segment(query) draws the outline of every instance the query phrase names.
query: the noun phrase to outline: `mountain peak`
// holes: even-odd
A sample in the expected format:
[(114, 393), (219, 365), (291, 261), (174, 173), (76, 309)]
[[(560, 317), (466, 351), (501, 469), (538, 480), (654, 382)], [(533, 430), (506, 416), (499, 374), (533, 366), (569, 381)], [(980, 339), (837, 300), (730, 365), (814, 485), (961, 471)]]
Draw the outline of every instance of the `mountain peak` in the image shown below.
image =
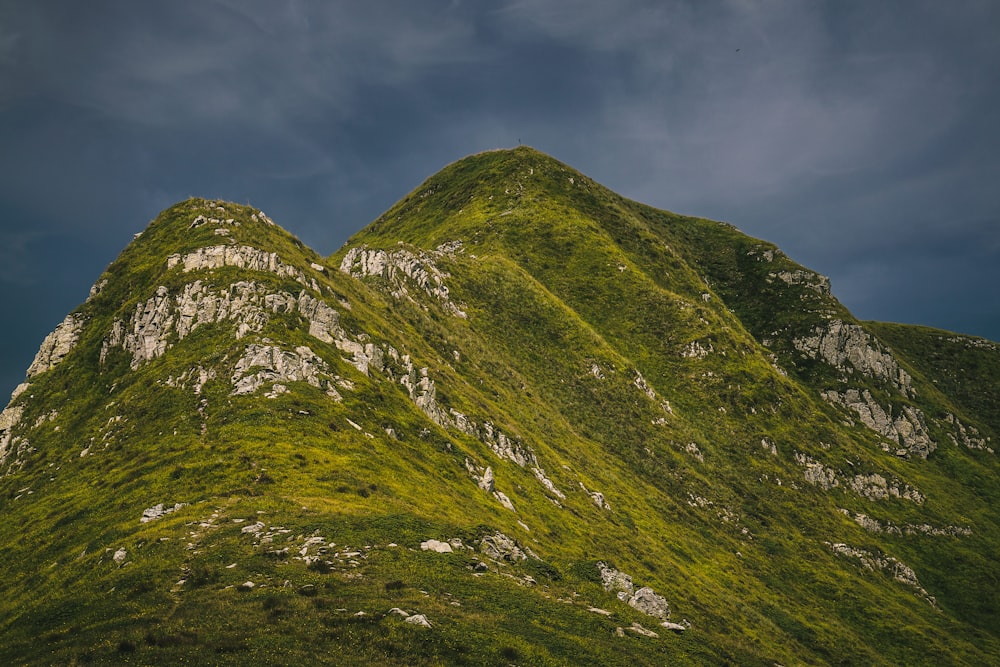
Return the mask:
[(543, 664), (917, 664), (931, 660), (983, 665), (1000, 652), (997, 457), (1000, 351), (995, 344), (935, 331), (859, 322), (833, 297), (828, 280), (729, 225), (669, 213), (629, 201), (535, 149), (520, 147), (472, 155), (443, 168), (325, 261), (254, 207), (193, 198), (163, 211), (99, 278), (90, 297), (45, 339), (24, 383), (0, 415), (0, 539), (6, 554), (0, 573), (11, 585), (0, 606), (1, 660), (14, 664), (120, 661), (125, 653), (143, 662), (302, 663), (330, 651), (346, 664), (536, 663)]

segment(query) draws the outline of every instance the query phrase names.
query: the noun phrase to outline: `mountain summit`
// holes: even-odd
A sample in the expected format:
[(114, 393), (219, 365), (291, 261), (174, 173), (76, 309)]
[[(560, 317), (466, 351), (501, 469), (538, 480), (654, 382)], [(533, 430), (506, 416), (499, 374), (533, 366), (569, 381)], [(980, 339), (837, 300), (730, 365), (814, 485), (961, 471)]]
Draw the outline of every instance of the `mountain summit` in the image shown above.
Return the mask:
[(88, 298), (47, 337), (0, 419), (0, 570), (6, 583), (0, 609), (0, 660), (9, 664), (603, 664), (991, 664), (1000, 656), (1000, 468), (993, 442), (1000, 429), (1000, 346), (990, 341), (926, 328), (858, 321), (832, 296), (829, 280), (727, 224), (672, 214), (625, 199), (549, 156), (525, 147), (470, 156), (443, 169), (328, 257), (320, 257), (256, 208), (193, 198), (162, 212), (99, 277)]

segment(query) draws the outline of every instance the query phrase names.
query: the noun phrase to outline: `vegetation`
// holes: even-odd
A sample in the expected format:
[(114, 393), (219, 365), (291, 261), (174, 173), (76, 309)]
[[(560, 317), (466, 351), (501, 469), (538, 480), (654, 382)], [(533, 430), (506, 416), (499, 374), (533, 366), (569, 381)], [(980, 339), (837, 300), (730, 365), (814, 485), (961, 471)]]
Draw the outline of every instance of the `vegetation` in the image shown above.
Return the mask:
[[(85, 323), (73, 351), (11, 402), (21, 413), (9, 433), (31, 447), (0, 462), (0, 572), (9, 584), (0, 606), (0, 661), (11, 664), (642, 664), (991, 664), (1000, 656), (1000, 526), (995, 510), (1000, 493), (994, 435), (1000, 431), (999, 352), (993, 343), (920, 328), (858, 322), (802, 268), (770, 246), (721, 223), (679, 216), (626, 200), (543, 154), (522, 148), (470, 156), (435, 175), (328, 258), (320, 257), (250, 207), (192, 198), (165, 211), (105, 272), (103, 289), (75, 312)], [(259, 330), (239, 331), (237, 320), (219, 316), (186, 334), (168, 331), (164, 353), (138, 364), (129, 350), (107, 344), (116, 321), (130, 326), (162, 286), (172, 300), (196, 279), (218, 294), (245, 280), (267, 293), (318, 298), (339, 312), (340, 341), (312, 333), (308, 315), (292, 307), (266, 307)], [(833, 319), (861, 327), (912, 376), (913, 394), (801, 353), (794, 342)], [(899, 456), (853, 412), (821, 399), (821, 391), (866, 390), (896, 415), (918, 408), (937, 447), (927, 459)], [(273, 378), (254, 392), (233, 392), (249, 345), (274, 346), (302, 358), (304, 346), (322, 360), (324, 383)], [(189, 270), (167, 259), (219, 244), (264, 249), (299, 274), (230, 266)], [(665, 598), (683, 631), (671, 631), (603, 588), (598, 563), (611, 565)], [(425, 273), (384, 268), (353, 276), (340, 269), (351, 248), (395, 252)], [(890, 494), (879, 500), (851, 488), (856, 476), (878, 474), (890, 487), (919, 490), (922, 502)], [(498, 531), (513, 539), (528, 557), (491, 558), (482, 544)], [(522, 466), (487, 434), (486, 423), (528, 457)], [(480, 483), (488, 467), (513, 512)], [(430, 540), (455, 540), (451, 554), (421, 549)], [(432, 627), (409, 623), (393, 609), (426, 616)], [(173, 511), (143, 523), (143, 512), (160, 504)], [(821, 468), (837, 479), (826, 488), (808, 473)], [(866, 531), (858, 515), (899, 530)], [(352, 345), (369, 346), (367, 372)], [(658, 634), (652, 638), (630, 630), (634, 623)], [(448, 289), (433, 293), (435, 274)]]

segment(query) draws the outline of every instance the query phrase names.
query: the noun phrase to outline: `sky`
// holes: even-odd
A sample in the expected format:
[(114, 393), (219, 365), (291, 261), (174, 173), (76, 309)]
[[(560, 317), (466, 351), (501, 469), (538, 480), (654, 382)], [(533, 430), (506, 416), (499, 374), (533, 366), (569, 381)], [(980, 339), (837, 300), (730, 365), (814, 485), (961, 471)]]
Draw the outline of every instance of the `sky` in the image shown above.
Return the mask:
[(99, 0), (0, 0), (0, 395), (18, 385), (45, 335), (84, 299), (102, 271), (161, 210), (192, 195), (252, 204), (325, 256), (443, 166), (473, 152), (526, 144), (548, 153), (627, 197), (675, 212), (731, 222), (747, 234), (776, 243), (795, 261), (832, 278), (833, 292), (859, 318), (922, 324), (1000, 340), (1000, 4), (992, 0), (773, 0), (173, 0), (166, 2)]

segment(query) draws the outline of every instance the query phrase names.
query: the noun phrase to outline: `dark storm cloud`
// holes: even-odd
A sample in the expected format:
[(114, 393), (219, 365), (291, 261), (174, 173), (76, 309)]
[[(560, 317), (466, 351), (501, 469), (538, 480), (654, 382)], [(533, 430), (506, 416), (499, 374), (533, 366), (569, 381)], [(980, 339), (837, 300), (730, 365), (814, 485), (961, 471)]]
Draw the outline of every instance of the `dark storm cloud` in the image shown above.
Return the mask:
[(42, 337), (83, 298), (101, 270), (160, 209), (193, 194), (255, 203), (320, 252), (329, 252), (442, 165), (466, 154), (524, 141), (558, 157), (627, 196), (671, 210), (731, 221), (747, 233), (776, 242), (794, 259), (832, 276), (835, 291), (859, 316), (917, 322), (1000, 338), (1000, 305), (993, 289), (1000, 281), (1000, 197), (993, 182), (1000, 168), (997, 122), (1000, 13), (991, 2), (701, 2), (550, 0), (388, 2), (246, 1), (143, 3), (45, 1), (0, 3), (0, 302), (8, 324), (0, 330), (0, 392), (17, 383)]

